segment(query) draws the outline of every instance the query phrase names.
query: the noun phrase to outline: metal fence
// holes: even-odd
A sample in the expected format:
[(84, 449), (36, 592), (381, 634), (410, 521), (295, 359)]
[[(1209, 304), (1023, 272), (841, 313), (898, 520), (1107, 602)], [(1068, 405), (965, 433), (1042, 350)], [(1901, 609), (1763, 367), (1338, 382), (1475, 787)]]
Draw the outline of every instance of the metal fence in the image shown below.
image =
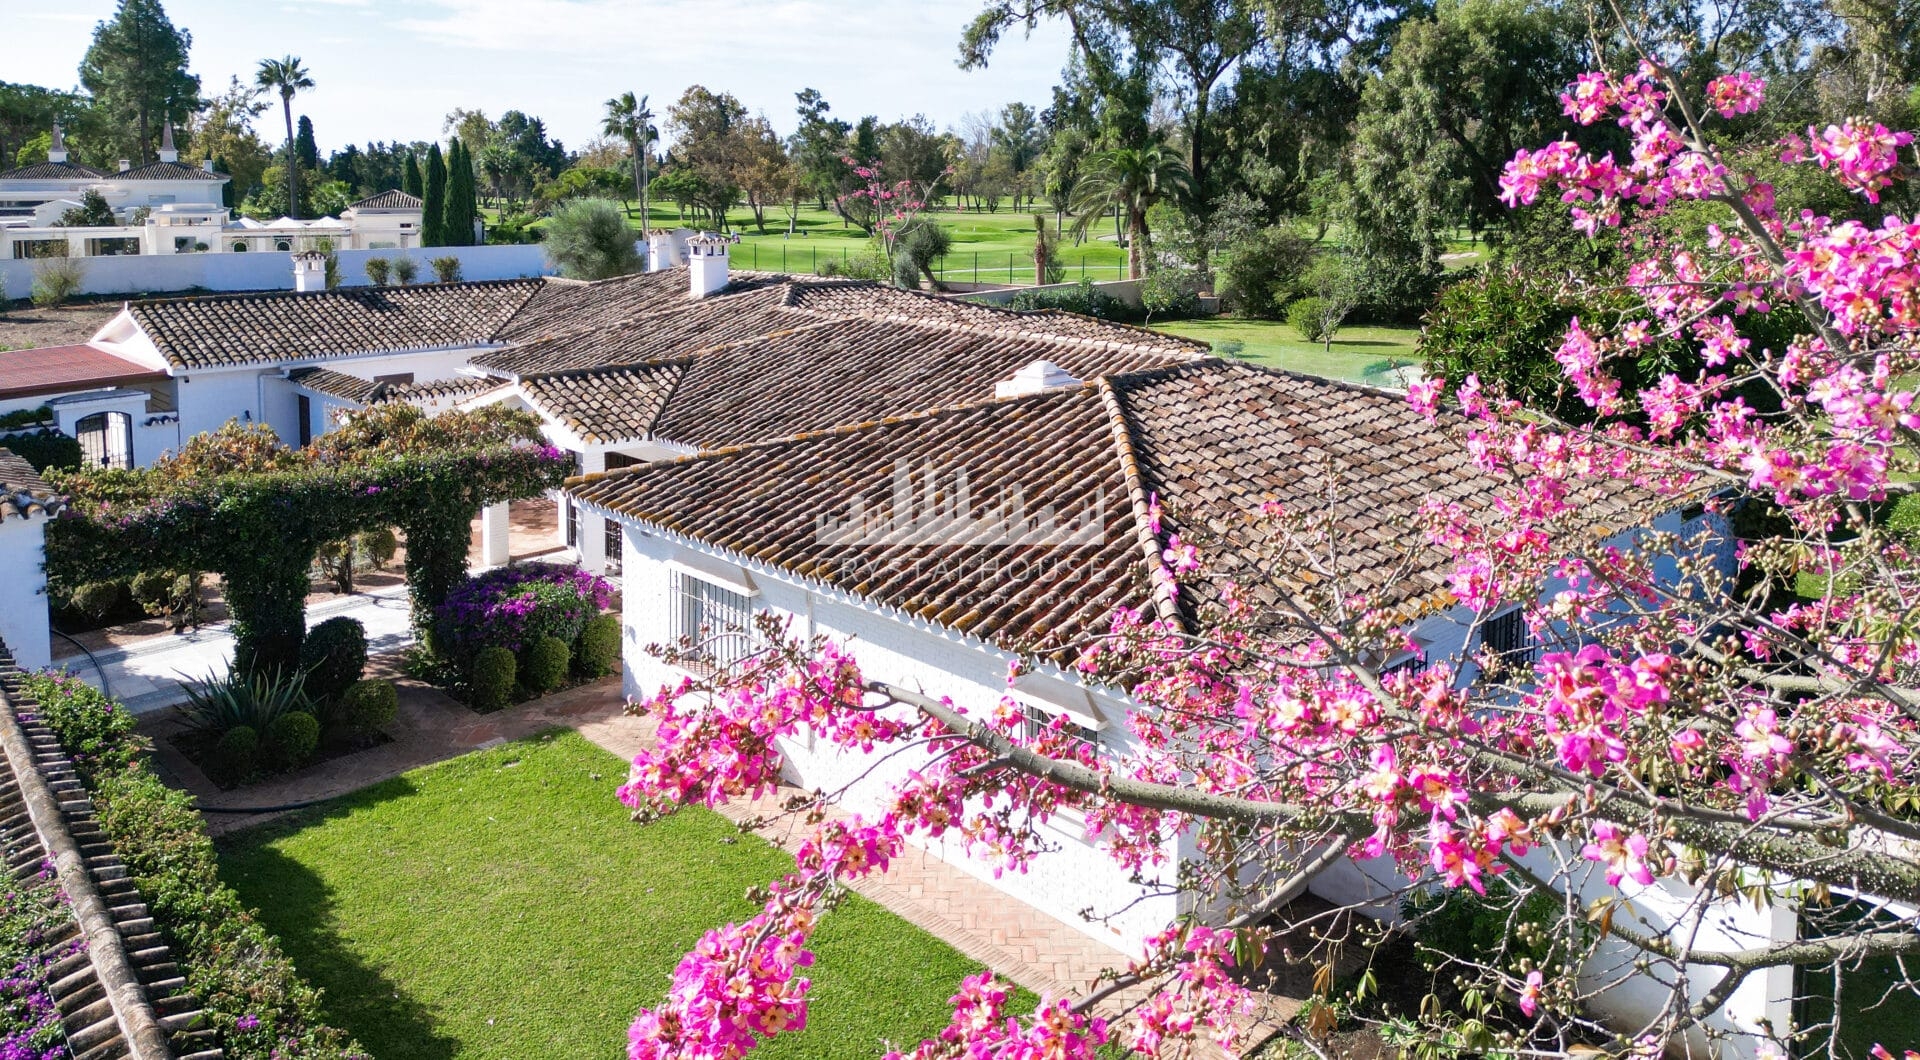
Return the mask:
[[(782, 240), (777, 249), (757, 243), (744, 243), (729, 254), (734, 265), (748, 270), (798, 274), (819, 274), (823, 266), (837, 267), (843, 273), (856, 253), (852, 247), (796, 246)], [(943, 256), (936, 261), (933, 271), (943, 281), (984, 283), (1031, 284), (1036, 282), (1032, 257), (1018, 252), (998, 253), (962, 252)], [(1090, 264), (1084, 261), (1062, 264), (1066, 281), (1126, 279), (1126, 264)]]

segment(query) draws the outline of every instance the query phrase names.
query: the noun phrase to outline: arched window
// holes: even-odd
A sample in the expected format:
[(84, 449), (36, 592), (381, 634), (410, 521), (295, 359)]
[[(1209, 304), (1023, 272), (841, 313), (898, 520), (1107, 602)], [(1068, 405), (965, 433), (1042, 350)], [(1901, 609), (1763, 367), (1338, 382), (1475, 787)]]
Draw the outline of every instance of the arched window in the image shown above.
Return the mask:
[(275, 241), (275, 250), (284, 252), (292, 250), (292, 242), (288, 239), (279, 239)]
[(239, 253), (248, 251), (249, 247), (246, 241), (242, 240), (234, 240), (231, 247), (232, 252)]
[(77, 438), (81, 446), (83, 464), (92, 467), (129, 468), (133, 465), (131, 437), (131, 415), (124, 412), (103, 412), (90, 415), (79, 420), (76, 425)]

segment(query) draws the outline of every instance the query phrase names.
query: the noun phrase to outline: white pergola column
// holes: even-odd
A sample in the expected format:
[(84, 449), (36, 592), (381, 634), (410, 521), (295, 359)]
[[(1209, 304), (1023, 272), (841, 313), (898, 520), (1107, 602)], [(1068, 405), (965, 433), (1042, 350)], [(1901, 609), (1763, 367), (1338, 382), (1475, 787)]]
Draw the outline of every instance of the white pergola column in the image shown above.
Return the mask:
[(505, 566), (510, 561), (509, 540), (509, 504), (504, 502), (484, 507), (481, 516), (482, 532), (481, 565), (485, 567)]
[[(606, 572), (605, 518), (586, 510), (576, 508), (580, 524), (575, 535), (580, 567), (596, 576)], [(580, 470), (584, 475), (605, 471), (606, 459), (604, 451), (587, 450), (580, 455)]]

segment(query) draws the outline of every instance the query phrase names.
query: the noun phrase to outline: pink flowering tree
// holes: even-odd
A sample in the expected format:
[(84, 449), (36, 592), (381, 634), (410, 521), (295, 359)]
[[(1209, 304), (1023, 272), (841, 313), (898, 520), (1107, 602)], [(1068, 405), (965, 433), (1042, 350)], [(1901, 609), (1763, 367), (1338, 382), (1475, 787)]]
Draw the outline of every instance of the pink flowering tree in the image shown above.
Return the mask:
[[(805, 1022), (813, 920), (852, 879), (884, 869), (908, 841), (945, 839), (1020, 872), (1048, 849), (1041, 825), (1070, 810), (1118, 865), (1159, 869), (1175, 835), (1198, 853), (1179, 881), (1210, 898), (1208, 919), (1176, 922), (1084, 995), (1013, 1012), (1005, 985), (986, 973), (956, 985), (950, 1025), (900, 1056), (935, 1058), (1081, 1057), (1115, 1047), (1150, 1056), (1186, 1056), (1197, 1040), (1246, 1046), (1250, 973), (1283, 935), (1391, 954), (1404, 927), (1290, 900), (1332, 866), (1363, 863), (1378, 885), (1367, 902), (1418, 919), (1454, 900), (1494, 910), (1508, 930), (1478, 949), (1426, 955), (1453, 986), (1441, 1004), (1355, 1008), (1387, 1031), (1465, 1051), (1656, 1055), (1685, 1041), (1725, 1040), (1745, 1055), (1775, 1055), (1825, 1039), (1833, 1025), (1729, 1024), (1721, 1013), (1744, 987), (1781, 1002), (1777, 983), (1832, 984), (1866, 962), (1920, 955), (1920, 569), (1875, 514), (1920, 476), (1920, 221), (1891, 217), (1878, 225), (1777, 212), (1771, 188), (1736, 170), (1715, 145), (1714, 124), (1762, 106), (1763, 83), (1737, 72), (1692, 93), (1651, 60), (1631, 72), (1585, 74), (1563, 97), (1570, 119), (1625, 128), (1631, 154), (1594, 156), (1566, 141), (1519, 153), (1505, 171), (1505, 199), (1515, 206), (1557, 196), (1587, 233), (1692, 203), (1716, 216), (1702, 243), (1641, 234), (1609, 318), (1574, 320), (1557, 357), (1594, 420), (1563, 424), (1471, 379), (1447, 395), (1437, 381), (1412, 388), (1413, 404), (1459, 436), (1481, 471), (1508, 484), (1488, 509), (1431, 500), (1405, 548), (1451, 554), (1451, 596), (1477, 627), (1518, 607), (1535, 651), (1467, 650), (1408, 668), (1407, 617), (1337, 577), (1340, 542), (1327, 511), (1264, 509), (1260, 571), (1313, 571), (1315, 578), (1266, 576), (1257, 595), (1210, 567), (1208, 541), (1182, 539), (1178, 511), (1147, 513), (1162, 548), (1158, 592), (1199, 617), (1189, 624), (1122, 610), (1107, 635), (1062, 658), (1131, 697), (1125, 749), (1099, 755), (1061, 726), (1032, 735), (1011, 703), (985, 712), (869, 679), (850, 650), (760, 621), (761, 650), (730, 671), (668, 688), (633, 709), (659, 719), (658, 740), (636, 758), (621, 797), (642, 818), (769, 795), (781, 777), (783, 742), (803, 735), (863, 754), (908, 756), (914, 767), (868, 818), (826, 813), (831, 791), (789, 802), (811, 831), (789, 876), (770, 887), (762, 914), (709, 933), (631, 1030), (633, 1058), (734, 1057)], [(1910, 137), (1855, 118), (1788, 139), (1781, 157), (1817, 169), (1870, 202), (1899, 178)], [(1710, 516), (1693, 536), (1645, 530), (1600, 542), (1572, 530), (1595, 491), (1625, 491), (1651, 516), (1690, 505)], [(1613, 369), (1651, 341), (1686, 342), (1701, 365), (1629, 391)], [(1770, 511), (1775, 532), (1737, 544), (1738, 575), (1713, 560), (1715, 536), (1756, 506)], [(1718, 929), (1735, 910), (1770, 907), (1797, 930), (1740, 936)], [(1744, 336), (1743, 319), (1787, 313), (1791, 339), (1764, 347)], [(1335, 975), (1327, 962), (1304, 1035), (1329, 1026)], [(1646, 1004), (1603, 1021), (1613, 989), (1631, 977)], [(1386, 962), (1359, 977), (1362, 996), (1409, 967)], [(1779, 586), (1811, 573), (1822, 595), (1789, 600)]]
[(842, 160), (860, 184), (836, 199), (836, 209), (845, 217), (878, 238), (889, 262), (894, 260), (897, 240), (928, 207), (935, 197), (942, 181), (953, 172), (950, 166), (932, 181), (919, 182), (909, 179), (887, 180), (878, 159), (864, 162), (846, 156)]

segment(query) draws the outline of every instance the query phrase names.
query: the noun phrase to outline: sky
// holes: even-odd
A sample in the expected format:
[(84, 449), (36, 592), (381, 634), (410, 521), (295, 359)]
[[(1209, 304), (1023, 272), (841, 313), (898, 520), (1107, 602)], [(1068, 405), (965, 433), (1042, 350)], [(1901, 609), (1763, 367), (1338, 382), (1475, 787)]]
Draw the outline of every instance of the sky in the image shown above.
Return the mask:
[[(192, 33), (191, 68), (211, 96), (237, 74), (248, 80), (259, 59), (293, 53), (308, 67), (317, 87), (295, 98), (296, 112), (311, 116), (323, 154), (351, 141), (438, 139), (446, 113), (456, 107), (479, 108), (492, 117), (513, 108), (544, 119), (550, 134), (575, 149), (597, 133), (603, 101), (626, 90), (648, 95), (657, 115), (691, 83), (731, 93), (783, 133), (793, 130), (795, 92), (809, 86), (821, 91), (837, 116), (851, 121), (869, 112), (889, 121), (921, 112), (942, 128), (959, 124), (962, 115), (1019, 100), (1044, 108), (1068, 50), (1064, 29), (1044, 25), (1029, 39), (1016, 30), (1003, 40), (986, 71), (962, 72), (955, 63), (960, 33), (985, 0), (304, 0), (165, 0), (170, 19)], [(95, 24), (113, 12), (115, 0), (0, 0), (0, 79), (71, 89)], [(271, 140), (279, 123), (262, 118), (261, 133)]]

